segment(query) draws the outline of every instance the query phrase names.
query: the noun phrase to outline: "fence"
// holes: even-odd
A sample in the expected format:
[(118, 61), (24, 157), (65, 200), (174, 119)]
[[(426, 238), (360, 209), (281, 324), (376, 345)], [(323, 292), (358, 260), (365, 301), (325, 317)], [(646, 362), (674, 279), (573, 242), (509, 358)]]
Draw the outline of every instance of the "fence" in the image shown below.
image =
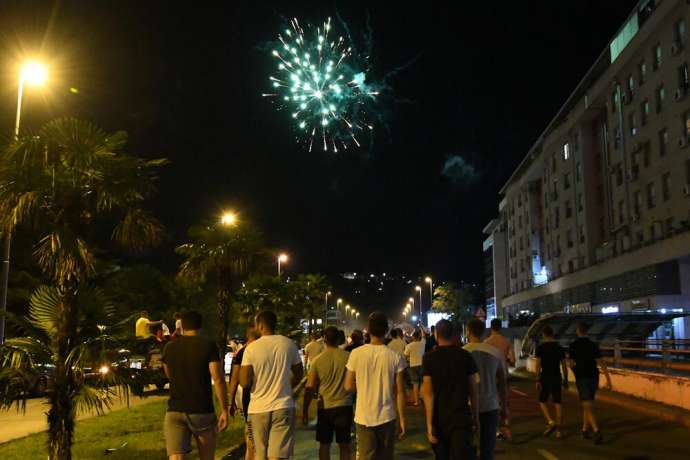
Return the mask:
[(663, 373), (690, 374), (690, 340), (648, 340), (642, 341), (620, 340), (601, 344), (601, 350), (607, 355), (605, 359), (610, 366), (615, 367), (661, 371)]

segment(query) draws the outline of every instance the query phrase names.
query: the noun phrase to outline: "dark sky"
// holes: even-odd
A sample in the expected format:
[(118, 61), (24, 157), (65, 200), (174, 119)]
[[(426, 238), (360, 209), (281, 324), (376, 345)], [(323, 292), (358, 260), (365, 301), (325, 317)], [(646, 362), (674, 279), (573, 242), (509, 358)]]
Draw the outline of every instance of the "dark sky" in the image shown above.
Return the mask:
[[(130, 133), (129, 151), (148, 156), (166, 156), (173, 162), (162, 175), (160, 195), (151, 205), (170, 230), (170, 245), (181, 242), (187, 225), (216, 216), (223, 207), (233, 207), (262, 226), (270, 244), (293, 253), (292, 268), (304, 271), (379, 271), (434, 274), (438, 278), (481, 280), (481, 228), (496, 214), (499, 188), (624, 20), (635, 2), (628, 0), (575, 0), (503, 2), (428, 2), (322, 1), (218, 1), (178, 2), (158, 0), (70, 1), (1, 0), (0, 5), (0, 128), (11, 131), (15, 107), (14, 63), (23, 55), (41, 53), (53, 63), (52, 83), (41, 98), (35, 93), (27, 95), (26, 124), (36, 124), (50, 116), (77, 116), (91, 118), (108, 130), (124, 129)], [(302, 22), (320, 22), (339, 11), (356, 35), (366, 30), (367, 14), (373, 31), (375, 72), (380, 76), (419, 55), (419, 59), (391, 81), (396, 99), (381, 101), (388, 114), (388, 129), (378, 129), (372, 148), (338, 155), (316, 151), (309, 153), (294, 143), (289, 121), (259, 95), (270, 87), (267, 79), (275, 63), (260, 46), (284, 27), (284, 17), (298, 16)], [(453, 184), (440, 173), (448, 155), (459, 155), (477, 171), (472, 180)], [(162, 262), (177, 263), (168, 252), (160, 252)], [(70, 86), (80, 89), (77, 95), (67, 92)]]

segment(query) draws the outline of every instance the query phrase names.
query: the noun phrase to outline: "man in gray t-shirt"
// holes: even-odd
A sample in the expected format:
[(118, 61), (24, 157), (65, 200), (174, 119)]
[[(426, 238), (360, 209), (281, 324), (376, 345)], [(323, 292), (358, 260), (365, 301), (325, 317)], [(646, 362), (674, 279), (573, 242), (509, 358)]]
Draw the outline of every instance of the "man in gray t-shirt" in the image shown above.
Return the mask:
[(330, 448), (334, 433), (341, 452), (341, 458), (350, 458), (351, 429), (353, 421), (352, 394), (344, 389), (344, 383), (349, 353), (338, 348), (340, 336), (338, 329), (330, 325), (324, 332), (324, 341), (327, 347), (312, 362), (308, 374), (304, 398), (303, 411), (303, 424), (308, 424), (308, 412), (310, 403), (316, 393), (319, 395), (316, 438), (320, 445), (320, 451), (319, 458), (329, 458)]
[(505, 415), (507, 392), (506, 376), (503, 357), (500, 350), (481, 341), (485, 328), (484, 322), (478, 319), (472, 319), (467, 325), (469, 343), (462, 348), (471, 353), (479, 370), (479, 393), (478, 397), (480, 448), (480, 460), (492, 460), (494, 456), (496, 433), (501, 415)]

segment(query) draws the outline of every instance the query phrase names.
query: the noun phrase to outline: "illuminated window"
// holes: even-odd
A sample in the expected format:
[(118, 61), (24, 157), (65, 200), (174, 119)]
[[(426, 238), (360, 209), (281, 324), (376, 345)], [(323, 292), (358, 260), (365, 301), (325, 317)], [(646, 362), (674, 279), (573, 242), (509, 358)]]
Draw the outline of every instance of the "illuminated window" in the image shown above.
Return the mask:
[(660, 44), (658, 44), (654, 47), (653, 52), (653, 70), (658, 70), (662, 63), (662, 49)]
[(648, 119), (650, 112), (650, 105), (648, 100), (644, 100), (641, 105), (641, 123), (643, 126), (647, 124)]
[(668, 139), (668, 133), (666, 129), (662, 129), (664, 130), (659, 131), (658, 135), (659, 149), (659, 153), (661, 157), (665, 156), (667, 151)]
[(646, 64), (643, 60), (638, 66), (638, 74), (639, 84), (641, 85), (645, 83), (647, 79), (647, 68)]
[(688, 69), (688, 65), (687, 62), (678, 68), (678, 88), (684, 91), (687, 91), (690, 86), (690, 77)]
[(563, 146), (563, 156), (564, 160), (568, 160), (570, 157), (570, 147), (569, 143), (565, 143)]
[(631, 91), (629, 92), (633, 93), (635, 89), (635, 81), (633, 76), (632, 74), (628, 77), (627, 81), (628, 91)]
[(661, 112), (663, 110), (665, 102), (666, 96), (666, 91), (664, 86), (660, 86), (657, 90), (656, 94), (657, 102), (657, 113)]
[(629, 117), (630, 134), (632, 137), (636, 136), (637, 132), (637, 118), (635, 113), (633, 112), (634, 113), (630, 113)]
[(675, 38), (677, 42), (683, 43), (685, 42), (686, 34), (686, 24), (684, 19), (680, 19), (675, 25)]

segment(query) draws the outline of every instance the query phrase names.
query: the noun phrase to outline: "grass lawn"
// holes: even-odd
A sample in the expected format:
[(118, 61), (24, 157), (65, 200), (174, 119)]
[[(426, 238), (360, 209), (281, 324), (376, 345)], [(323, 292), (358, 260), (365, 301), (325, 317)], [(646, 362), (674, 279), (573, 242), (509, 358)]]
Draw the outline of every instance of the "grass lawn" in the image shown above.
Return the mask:
[[(106, 415), (86, 419), (76, 422), (75, 441), (72, 452), (75, 460), (89, 460), (101, 458), (112, 460), (123, 459), (130, 460), (167, 459), (163, 431), (163, 420), (168, 400), (158, 400), (128, 409), (118, 410)], [(39, 433), (0, 445), (0, 459), (5, 460), (43, 459), (47, 457), (46, 451), (47, 433)], [(237, 416), (230, 421), (228, 430), (220, 434), (217, 453), (222, 454), (230, 447), (238, 444), (241, 440), (244, 423), (241, 417)], [(126, 442), (126, 446), (106, 455), (105, 451), (109, 448), (118, 448)], [(195, 448), (191, 459), (198, 459)]]

